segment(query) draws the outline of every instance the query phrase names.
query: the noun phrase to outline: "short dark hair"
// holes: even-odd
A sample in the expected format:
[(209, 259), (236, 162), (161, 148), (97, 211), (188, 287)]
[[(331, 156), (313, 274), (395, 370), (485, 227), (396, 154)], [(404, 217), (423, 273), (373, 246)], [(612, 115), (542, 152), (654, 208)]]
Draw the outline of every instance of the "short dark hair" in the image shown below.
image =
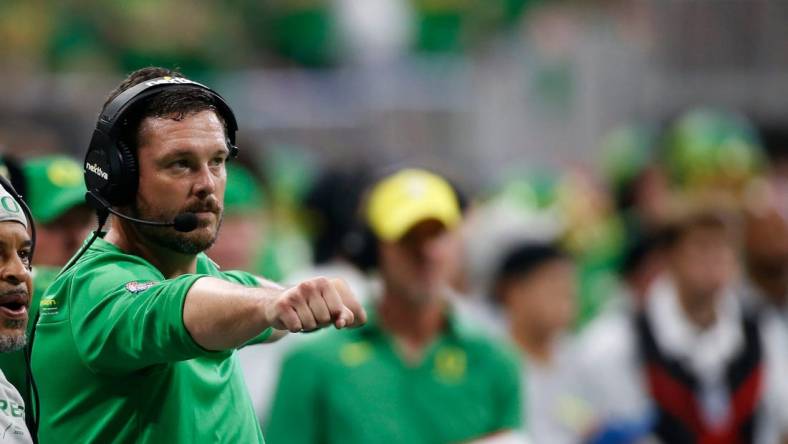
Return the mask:
[[(141, 122), (147, 117), (164, 118), (180, 120), (188, 116), (207, 110), (213, 110), (227, 130), (224, 118), (217, 112), (212, 96), (203, 89), (188, 85), (178, 85), (166, 89), (143, 102), (133, 110), (124, 114), (124, 120), (120, 138), (130, 148), (136, 152), (139, 141), (139, 131)], [(103, 105), (104, 109), (119, 95), (124, 91), (140, 83), (164, 76), (184, 78), (179, 71), (158, 67), (146, 67), (133, 72), (119, 85), (110, 94)]]
[(544, 242), (532, 241), (519, 244), (510, 249), (501, 262), (495, 274), (492, 282), (491, 295), (493, 302), (502, 303), (500, 292), (506, 282), (516, 279), (526, 277), (535, 271), (541, 266), (547, 263), (555, 261), (571, 261), (571, 257), (554, 243)]
[(666, 247), (672, 248), (678, 245), (691, 230), (698, 229), (706, 229), (717, 230), (724, 233), (729, 236), (732, 236), (736, 221), (735, 215), (720, 210), (708, 209), (703, 209), (683, 215), (669, 222), (664, 229), (664, 242)]

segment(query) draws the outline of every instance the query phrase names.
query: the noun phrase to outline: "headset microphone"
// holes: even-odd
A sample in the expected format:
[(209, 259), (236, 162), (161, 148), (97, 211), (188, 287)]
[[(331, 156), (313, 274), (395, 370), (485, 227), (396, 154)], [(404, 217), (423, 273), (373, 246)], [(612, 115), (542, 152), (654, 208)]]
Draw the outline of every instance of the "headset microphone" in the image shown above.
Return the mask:
[(172, 224), (175, 230), (181, 232), (188, 232), (192, 231), (197, 228), (198, 224), (198, 218), (194, 213), (188, 212), (179, 214), (175, 217)]
[(198, 220), (195, 214), (190, 212), (178, 214), (172, 222), (153, 221), (135, 218), (121, 213), (111, 208), (109, 203), (95, 192), (91, 190), (85, 194), (86, 202), (98, 212), (108, 212), (133, 223), (151, 226), (166, 227), (173, 227), (176, 231), (183, 232), (190, 232), (197, 228), (198, 224)]

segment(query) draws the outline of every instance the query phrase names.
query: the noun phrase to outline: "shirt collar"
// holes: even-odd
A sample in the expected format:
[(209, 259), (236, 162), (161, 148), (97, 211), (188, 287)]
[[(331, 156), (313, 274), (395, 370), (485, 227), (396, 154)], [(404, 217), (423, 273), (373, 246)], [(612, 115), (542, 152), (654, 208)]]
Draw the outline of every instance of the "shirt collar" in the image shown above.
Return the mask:
[(647, 304), (647, 314), (653, 326), (655, 338), (660, 346), (669, 354), (684, 359), (699, 376), (711, 379), (720, 378), (730, 358), (743, 346), (744, 340), (741, 325), (741, 310), (732, 291), (728, 288), (720, 295), (716, 309), (718, 318), (715, 324), (704, 330), (699, 329), (689, 321), (679, 303), (676, 285), (669, 277), (663, 277), (652, 286)]
[[(374, 305), (366, 306), (367, 318), (367, 323), (359, 329), (360, 334), (369, 338), (387, 336), (391, 335), (381, 327), (379, 316), (378, 307)], [(444, 316), (445, 324), (442, 332), (448, 337), (459, 340), (463, 337), (463, 330), (453, 307), (448, 304), (444, 312)]]

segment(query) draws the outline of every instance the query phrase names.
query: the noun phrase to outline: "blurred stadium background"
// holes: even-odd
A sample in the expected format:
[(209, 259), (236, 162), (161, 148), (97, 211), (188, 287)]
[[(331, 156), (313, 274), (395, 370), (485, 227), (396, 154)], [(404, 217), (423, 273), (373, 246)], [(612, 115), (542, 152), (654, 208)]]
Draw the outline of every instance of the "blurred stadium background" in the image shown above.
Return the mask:
[(787, 4), (774, 1), (633, 1), (459, 0), (305, 0), (162, 2), (139, 0), (123, 2), (34, 0), (1, 2), (0, 7), (0, 76), (3, 92), (0, 114), (0, 139), (8, 152), (24, 155), (58, 150), (81, 156), (103, 96), (124, 74), (148, 64), (180, 68), (186, 75), (212, 84), (227, 97), (240, 115), (242, 146), (262, 159), (285, 152), (313, 165), (355, 162), (378, 163), (402, 161), (435, 166), (475, 190), (491, 186), (510, 175), (568, 163), (589, 163), (598, 155), (603, 134), (619, 123), (636, 120), (663, 123), (690, 106), (707, 105), (740, 111), (759, 122), (785, 121), (788, 62)]

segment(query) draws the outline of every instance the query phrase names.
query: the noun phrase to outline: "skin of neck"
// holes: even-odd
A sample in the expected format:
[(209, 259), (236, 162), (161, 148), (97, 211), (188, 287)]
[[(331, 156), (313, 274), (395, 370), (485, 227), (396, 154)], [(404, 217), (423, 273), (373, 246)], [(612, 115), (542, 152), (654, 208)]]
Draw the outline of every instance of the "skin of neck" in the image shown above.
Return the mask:
[(150, 242), (140, 235), (132, 223), (113, 217), (112, 224), (104, 239), (113, 244), (126, 253), (136, 255), (148, 261), (155, 267), (168, 279), (190, 273), (195, 273), (197, 260), (196, 255), (184, 254), (176, 252)]
[(678, 297), (679, 304), (690, 322), (700, 329), (704, 330), (712, 326), (717, 321), (716, 305), (718, 301), (717, 296), (705, 294), (702, 295), (692, 291), (679, 283), (677, 283)]
[(442, 298), (431, 298), (427, 301), (420, 303), (414, 303), (394, 293), (390, 287), (386, 286), (383, 297), (379, 305), (379, 314), (381, 326), (396, 338), (404, 342), (408, 347), (420, 350), (426, 347), (442, 330), (446, 321), (444, 312), (446, 304)]
[(534, 328), (529, 328), (521, 322), (510, 322), (510, 336), (524, 353), (532, 360), (542, 365), (547, 365), (551, 363), (553, 359), (553, 344), (556, 340), (556, 336), (546, 331), (540, 331)]

